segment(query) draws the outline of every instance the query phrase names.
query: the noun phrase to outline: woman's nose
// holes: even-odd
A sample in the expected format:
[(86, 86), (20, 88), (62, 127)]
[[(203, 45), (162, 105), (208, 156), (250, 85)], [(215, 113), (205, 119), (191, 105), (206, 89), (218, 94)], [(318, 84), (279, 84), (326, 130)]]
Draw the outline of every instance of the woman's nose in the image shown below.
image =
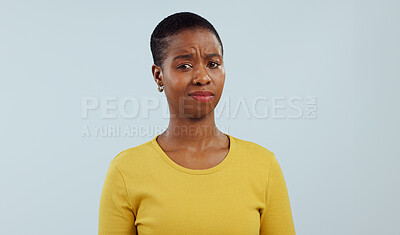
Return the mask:
[(206, 70), (206, 68), (201, 68), (201, 67), (197, 69), (195, 73), (194, 72), (193, 80), (192, 80), (194, 85), (202, 85), (209, 84), (211, 81), (211, 79), (208, 74)]

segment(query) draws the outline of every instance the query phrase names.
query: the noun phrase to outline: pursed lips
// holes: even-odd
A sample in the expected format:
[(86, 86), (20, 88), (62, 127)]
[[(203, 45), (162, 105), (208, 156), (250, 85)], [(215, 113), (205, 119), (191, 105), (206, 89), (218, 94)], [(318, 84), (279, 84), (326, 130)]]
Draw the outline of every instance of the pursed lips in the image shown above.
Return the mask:
[(200, 102), (207, 102), (213, 99), (214, 98), (214, 94), (212, 92), (208, 91), (197, 91), (189, 94), (192, 98)]

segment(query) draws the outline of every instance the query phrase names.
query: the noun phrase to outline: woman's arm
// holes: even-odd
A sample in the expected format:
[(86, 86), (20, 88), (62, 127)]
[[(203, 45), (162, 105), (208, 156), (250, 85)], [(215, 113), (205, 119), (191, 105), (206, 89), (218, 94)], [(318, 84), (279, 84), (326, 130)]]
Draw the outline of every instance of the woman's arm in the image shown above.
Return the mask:
[(99, 220), (98, 235), (132, 235), (137, 234), (135, 224), (134, 226), (135, 217), (131, 206), (124, 179), (121, 173), (115, 165), (111, 162), (107, 173), (101, 195), (99, 210)]
[(261, 216), (260, 235), (295, 235), (295, 230), (293, 222), (291, 210), (288, 193), (286, 185), (282, 171), (278, 162), (275, 156), (274, 157), (271, 166), (267, 183), (265, 207), (261, 212)]

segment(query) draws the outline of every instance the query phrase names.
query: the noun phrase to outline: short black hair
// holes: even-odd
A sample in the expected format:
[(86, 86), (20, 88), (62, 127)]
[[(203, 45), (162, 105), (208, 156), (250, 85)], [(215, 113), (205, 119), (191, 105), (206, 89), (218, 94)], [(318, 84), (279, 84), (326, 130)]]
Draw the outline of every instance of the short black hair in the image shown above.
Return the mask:
[(216, 30), (212, 24), (204, 18), (194, 13), (190, 12), (180, 12), (171, 15), (163, 19), (156, 27), (151, 35), (150, 44), (152, 54), (153, 58), (154, 64), (161, 66), (164, 61), (165, 55), (165, 49), (168, 45), (167, 37), (177, 34), (184, 30), (189, 29), (202, 28), (208, 30), (215, 35), (221, 46), (222, 53), (223, 55), (223, 47), (222, 42)]

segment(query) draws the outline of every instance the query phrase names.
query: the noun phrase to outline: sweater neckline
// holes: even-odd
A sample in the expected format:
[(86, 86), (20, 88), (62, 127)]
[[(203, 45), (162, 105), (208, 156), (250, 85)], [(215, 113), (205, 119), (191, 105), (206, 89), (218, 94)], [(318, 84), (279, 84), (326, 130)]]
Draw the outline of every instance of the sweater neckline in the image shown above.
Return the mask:
[(158, 143), (156, 139), (162, 134), (157, 134), (151, 141), (152, 144), (155, 149), (166, 163), (177, 170), (185, 173), (197, 175), (208, 174), (215, 172), (223, 168), (224, 167), (231, 161), (233, 153), (235, 146), (235, 138), (228, 134), (224, 134), (229, 138), (229, 149), (227, 154), (223, 160), (218, 164), (210, 168), (202, 169), (193, 169), (185, 167), (182, 166), (172, 160), (164, 151)]

